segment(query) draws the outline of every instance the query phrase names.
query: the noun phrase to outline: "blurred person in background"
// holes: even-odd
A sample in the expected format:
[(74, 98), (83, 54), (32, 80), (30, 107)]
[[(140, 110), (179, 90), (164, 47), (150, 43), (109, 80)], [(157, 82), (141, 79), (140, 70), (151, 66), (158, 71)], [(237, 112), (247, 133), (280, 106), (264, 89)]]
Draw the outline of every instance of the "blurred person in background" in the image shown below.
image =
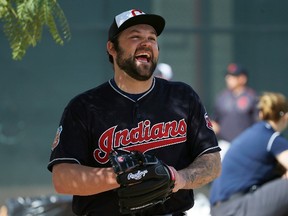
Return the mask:
[(168, 80), (172, 80), (173, 76), (173, 72), (172, 68), (169, 64), (163, 63), (158, 63), (158, 64), (154, 72), (154, 75), (157, 77), (162, 78)]
[(255, 91), (247, 85), (248, 81), (248, 73), (246, 69), (241, 64), (232, 63), (227, 66), (225, 77), (226, 87), (216, 98), (214, 105), (212, 120), (213, 128), (217, 136), (219, 144), (222, 150), (220, 153), (222, 159), (230, 146), (230, 142), (245, 129), (250, 126), (256, 121), (258, 116), (258, 112), (256, 107), (257, 103), (257, 95)]
[(237, 138), (232, 141), (231, 146), (227, 152), (222, 162), (222, 174), (213, 182), (210, 192), (211, 212), (211, 216), (288, 216), (288, 140), (280, 133), (287, 128), (288, 120), (288, 102), (286, 98), (283, 94), (279, 93), (266, 92), (261, 96), (258, 104), (260, 120), (240, 134)]

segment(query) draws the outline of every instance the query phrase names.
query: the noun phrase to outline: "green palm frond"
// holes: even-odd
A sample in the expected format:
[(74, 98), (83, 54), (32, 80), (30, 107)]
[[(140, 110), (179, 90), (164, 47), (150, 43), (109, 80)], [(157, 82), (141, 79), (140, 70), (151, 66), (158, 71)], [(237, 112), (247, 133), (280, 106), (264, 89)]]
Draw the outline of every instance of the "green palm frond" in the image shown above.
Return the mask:
[(0, 0), (0, 19), (4, 21), (4, 32), (9, 41), (12, 52), (12, 58), (16, 60), (21, 60), (25, 54), (27, 49), (31, 46), (36, 46), (41, 39), (43, 30), (44, 27), (48, 27), (50, 33), (52, 37), (57, 44), (63, 45), (65, 40), (68, 41), (71, 37), (71, 33), (69, 27), (69, 25), (64, 13), (59, 5), (56, 0)]
[[(64, 14), (64, 13), (59, 5), (56, 0), (50, 1), (52, 0), (43, 0), (43, 4), (42, 11), (41, 13), (45, 21), (45, 23), (48, 27), (51, 34), (54, 40), (59, 44), (63, 44), (65, 40), (69, 40), (71, 36), (71, 35), (68, 22)], [(61, 30), (61, 32), (58, 31), (58, 27), (56, 26), (60, 26)]]
[(0, 19), (1, 19), (6, 16), (7, 12), (7, 4), (8, 4), (6, 0), (0, 0)]

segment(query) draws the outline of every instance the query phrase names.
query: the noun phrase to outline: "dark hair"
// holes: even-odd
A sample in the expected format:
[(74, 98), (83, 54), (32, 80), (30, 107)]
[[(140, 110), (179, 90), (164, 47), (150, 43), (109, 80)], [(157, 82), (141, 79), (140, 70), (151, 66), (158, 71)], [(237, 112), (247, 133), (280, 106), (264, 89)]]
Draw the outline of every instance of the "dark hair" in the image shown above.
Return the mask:
[[(110, 40), (113, 44), (115, 50), (118, 51), (119, 51), (119, 43), (118, 36), (116, 37), (112, 40)], [(110, 63), (114, 64), (114, 60), (112, 54), (111, 56), (107, 50), (107, 52), (109, 60)]]

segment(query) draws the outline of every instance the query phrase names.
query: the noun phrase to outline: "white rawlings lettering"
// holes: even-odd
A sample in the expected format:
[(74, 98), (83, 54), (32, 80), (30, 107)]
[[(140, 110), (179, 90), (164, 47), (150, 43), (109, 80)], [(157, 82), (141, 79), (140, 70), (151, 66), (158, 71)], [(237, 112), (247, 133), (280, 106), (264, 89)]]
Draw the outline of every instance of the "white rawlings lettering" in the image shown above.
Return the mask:
[(138, 170), (138, 172), (134, 174), (133, 173), (129, 173), (127, 177), (128, 180), (134, 179), (135, 180), (139, 180), (145, 176), (148, 172), (147, 170), (143, 170), (143, 171)]

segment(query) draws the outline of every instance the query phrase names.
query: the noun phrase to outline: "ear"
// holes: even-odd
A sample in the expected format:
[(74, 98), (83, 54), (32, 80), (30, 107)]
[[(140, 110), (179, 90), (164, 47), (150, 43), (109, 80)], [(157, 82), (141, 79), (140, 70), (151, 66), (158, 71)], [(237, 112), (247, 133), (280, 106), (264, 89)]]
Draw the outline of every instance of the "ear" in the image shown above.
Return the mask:
[(115, 54), (114, 44), (110, 41), (108, 41), (106, 45), (107, 52), (111, 55), (113, 56), (113, 54)]
[(287, 111), (284, 115), (284, 116), (287, 122), (288, 120), (288, 113)]
[(261, 110), (260, 110), (258, 114), (259, 119), (262, 120), (263, 120), (263, 116), (264, 118), (263, 113)]

